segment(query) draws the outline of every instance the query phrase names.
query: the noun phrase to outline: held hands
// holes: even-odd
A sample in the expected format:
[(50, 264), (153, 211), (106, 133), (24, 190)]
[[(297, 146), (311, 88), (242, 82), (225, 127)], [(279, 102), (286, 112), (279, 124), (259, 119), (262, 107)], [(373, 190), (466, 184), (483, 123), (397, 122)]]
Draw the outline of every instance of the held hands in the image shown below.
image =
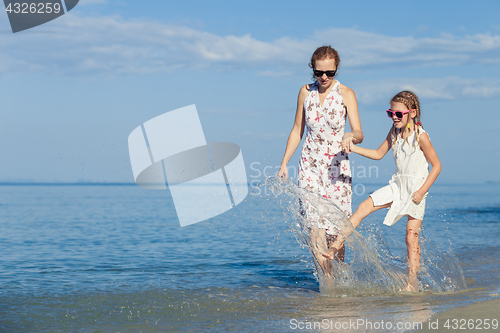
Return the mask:
[(353, 134), (349, 132), (348, 132), (344, 134), (343, 139), (341, 143), (342, 151), (343, 149), (346, 153), (350, 154), (356, 146), (355, 145), (353, 142), (354, 138)]
[(278, 172), (278, 176), (281, 177), (285, 177), (283, 178), (288, 179), (288, 169), (286, 165), (281, 165), (280, 170)]
[(416, 204), (418, 205), (422, 200), (424, 196), (425, 195), (423, 195), (418, 191), (417, 191), (413, 193), (412, 197), (412, 201)]

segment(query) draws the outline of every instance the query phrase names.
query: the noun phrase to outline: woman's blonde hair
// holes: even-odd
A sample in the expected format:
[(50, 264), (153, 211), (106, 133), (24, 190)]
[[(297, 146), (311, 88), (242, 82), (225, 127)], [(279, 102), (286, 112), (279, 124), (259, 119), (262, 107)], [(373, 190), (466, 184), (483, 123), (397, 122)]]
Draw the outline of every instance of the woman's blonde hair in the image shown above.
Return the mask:
[[(401, 91), (392, 98), (391, 102), (403, 103), (409, 110), (416, 110), (416, 116), (414, 122), (414, 126), (416, 126), (415, 130), (417, 135), (416, 137), (418, 143), (418, 138), (420, 133), (419, 128), (421, 125), (423, 129), (423, 127), (420, 119), (421, 113), (420, 105), (419, 100), (415, 93), (408, 91)], [(392, 144), (394, 145), (397, 139), (398, 131), (393, 124), (391, 131), (391, 137), (393, 141)], [(405, 141), (409, 144), (407, 137)]]

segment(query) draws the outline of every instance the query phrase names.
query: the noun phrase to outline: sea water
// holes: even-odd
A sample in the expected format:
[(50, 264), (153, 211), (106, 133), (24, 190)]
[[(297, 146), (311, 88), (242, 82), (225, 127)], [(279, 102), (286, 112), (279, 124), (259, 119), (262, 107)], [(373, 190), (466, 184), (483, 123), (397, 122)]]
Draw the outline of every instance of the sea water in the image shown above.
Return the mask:
[[(372, 227), (365, 231), (365, 236), (354, 229), (348, 218), (336, 205), (319, 195), (298, 187), (294, 182), (274, 176), (267, 179), (266, 184), (277, 198), (284, 211), (284, 221), (288, 222), (299, 243), (310, 251), (311, 255), (315, 257), (327, 252), (325, 237), (318, 237), (319, 230), (317, 221), (322, 221), (323, 227), (327, 227), (335, 233), (340, 238), (345, 238), (345, 243), (349, 251), (345, 262), (338, 260), (329, 260), (328, 273), (319, 263), (315, 264), (316, 276), (320, 283), (320, 290), (322, 295), (327, 296), (392, 293), (404, 290), (407, 284), (407, 269), (406, 258), (392, 253), (395, 251), (400, 252), (400, 246), (391, 239), (386, 239), (380, 230)], [(458, 291), (466, 288), (464, 275), (457, 259), (451, 250), (443, 254), (422, 232), (420, 236), (420, 248), (421, 254), (418, 286), (419, 291), (437, 292)]]
[[(398, 293), (399, 283), (383, 281), (387, 267), (401, 273), (405, 273), (406, 253), (404, 242), (405, 224), (403, 219), (390, 228), (381, 224), (385, 212), (380, 211), (367, 218), (358, 230), (361, 241), (376, 249), (379, 262), (389, 261), (376, 270), (367, 278), (355, 270), (363, 266), (351, 261), (354, 257), (348, 245), (346, 263), (357, 279), (357, 283), (345, 278), (343, 287), (323, 288), (315, 275), (315, 267), (308, 249), (297, 242), (291, 214), (265, 187), (254, 188), (245, 201), (233, 209), (213, 219), (184, 228), (180, 227), (168, 191), (150, 191), (127, 185), (4, 185), (0, 186), (0, 332), (214, 332), (236, 330), (245, 332), (266, 331), (292, 331), (304, 323), (323, 322), (344, 323), (352, 320), (400, 322), (406, 325), (401, 331), (411, 331), (413, 323), (424, 322), (440, 310), (498, 296), (499, 276), (500, 199), (497, 193), (498, 184), (462, 185), (434, 185), (429, 196), (424, 221), (421, 282), (424, 291), (417, 293)], [(449, 272), (438, 262), (457, 259), (465, 277), (466, 288), (457, 282), (458, 270)], [(354, 198), (353, 208), (381, 185), (367, 185), (365, 195)], [(377, 289), (358, 282), (372, 280)], [(443, 276), (452, 278), (447, 283)]]

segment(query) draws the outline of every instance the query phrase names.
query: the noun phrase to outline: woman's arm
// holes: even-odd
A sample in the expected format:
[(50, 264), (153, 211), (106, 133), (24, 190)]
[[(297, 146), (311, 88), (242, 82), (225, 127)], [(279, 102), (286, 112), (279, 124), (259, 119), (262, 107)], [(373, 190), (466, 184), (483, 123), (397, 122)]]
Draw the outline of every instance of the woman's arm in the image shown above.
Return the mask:
[[(351, 151), (360, 155), (371, 159), (378, 160), (382, 159), (390, 149), (392, 145), (391, 136), (391, 132), (389, 132), (386, 138), (382, 144), (381, 144), (377, 150), (363, 148), (352, 144)], [(348, 146), (347, 145), (343, 140), (342, 144), (342, 148), (345, 150), (344, 146)]]
[(309, 86), (305, 85), (300, 90), (297, 102), (297, 108), (296, 112), (294, 125), (289, 136), (285, 152), (278, 175), (278, 176), (288, 178), (288, 174), (287, 163), (291, 158), (301, 141), (304, 131), (305, 124), (304, 107), (304, 102), (309, 90)]
[(346, 107), (349, 124), (351, 128), (351, 132), (346, 132), (344, 135), (342, 141), (347, 140), (347, 147), (346, 152), (350, 153), (353, 144), (359, 144), (363, 142), (364, 136), (362, 131), (358, 109), (357, 100), (355, 94), (353, 90), (341, 84), (341, 93), (344, 103)]
[(412, 200), (417, 204), (419, 204), (433, 183), (434, 183), (442, 169), (441, 164), (436, 152), (431, 143), (429, 137), (427, 133), (422, 133), (419, 138), (419, 145), (425, 156), (431, 165), (432, 169), (423, 185), (413, 195)]

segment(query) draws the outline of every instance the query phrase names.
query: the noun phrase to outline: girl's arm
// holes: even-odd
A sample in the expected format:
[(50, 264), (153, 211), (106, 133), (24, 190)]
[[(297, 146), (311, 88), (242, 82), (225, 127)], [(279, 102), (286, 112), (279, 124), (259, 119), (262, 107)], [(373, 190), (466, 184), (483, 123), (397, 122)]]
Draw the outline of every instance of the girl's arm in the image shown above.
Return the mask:
[(419, 143), (420, 147), (428, 161), (432, 165), (432, 169), (423, 185), (413, 195), (412, 200), (417, 204), (419, 204), (431, 186), (435, 181), (441, 171), (441, 164), (436, 152), (433, 147), (430, 141), (429, 137), (427, 133), (422, 133), (419, 138)]
[[(392, 145), (391, 136), (391, 132), (389, 132), (387, 136), (385, 141), (381, 144), (377, 150), (370, 149), (364, 148), (354, 145), (351, 147), (351, 151), (356, 153), (360, 155), (371, 159), (378, 160), (382, 159), (390, 149)], [(343, 149), (344, 147), (344, 141), (343, 143)]]
[(346, 152), (350, 153), (353, 144), (358, 144), (362, 143), (364, 137), (361, 126), (358, 109), (357, 100), (355, 94), (353, 90), (341, 84), (341, 93), (343, 100), (345, 107), (346, 105), (348, 119), (351, 130), (351, 132), (346, 132), (341, 140), (347, 140)]
[(305, 126), (304, 105), (305, 98), (307, 97), (309, 86), (305, 85), (300, 90), (297, 102), (297, 108), (296, 112), (294, 125), (289, 136), (284, 156), (277, 176), (285, 176), (285, 178), (288, 178), (288, 173), (287, 164), (290, 159), (299, 145), (303, 135)]

